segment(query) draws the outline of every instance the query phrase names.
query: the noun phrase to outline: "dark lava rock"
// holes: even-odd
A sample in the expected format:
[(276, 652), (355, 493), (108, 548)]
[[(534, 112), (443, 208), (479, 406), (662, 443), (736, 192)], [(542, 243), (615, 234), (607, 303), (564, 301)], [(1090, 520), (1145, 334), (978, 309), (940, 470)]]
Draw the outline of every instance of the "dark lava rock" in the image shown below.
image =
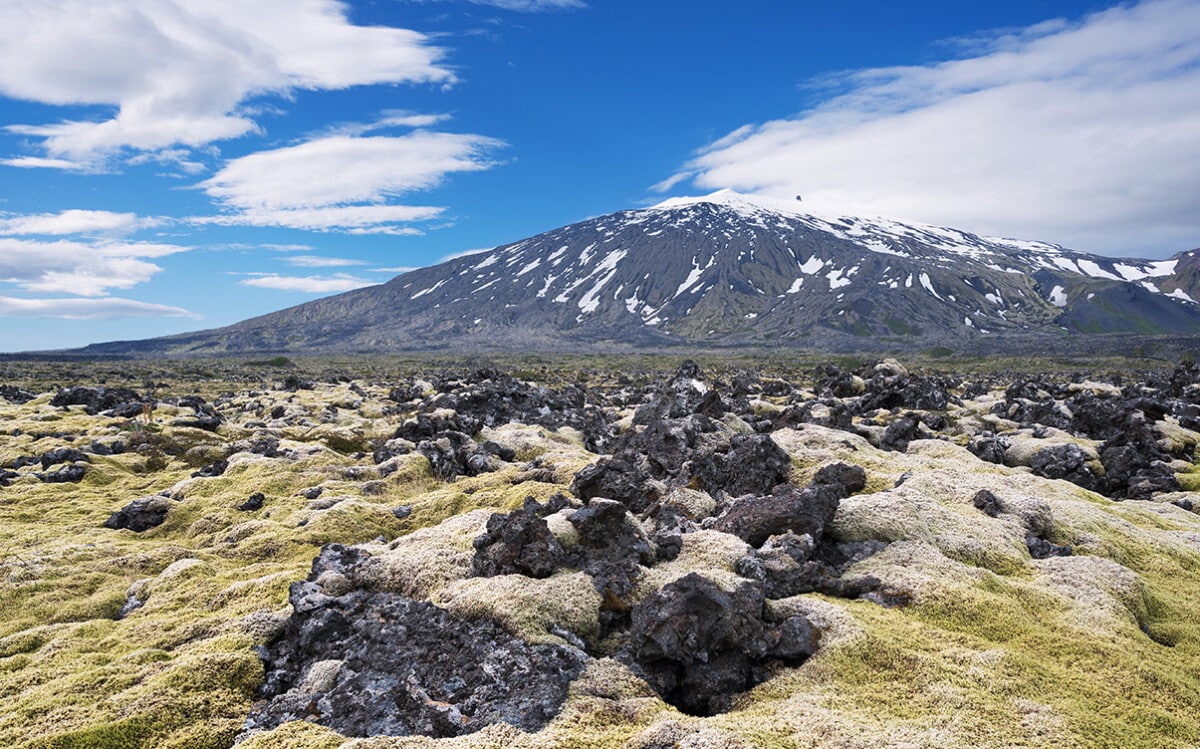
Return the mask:
[(922, 424), (920, 415), (912, 412), (908, 412), (888, 425), (884, 431), (879, 444), (880, 448), (885, 450), (903, 452), (907, 450), (909, 442), (928, 437), (921, 429)]
[(573, 479), (570, 490), (574, 495), (585, 502), (595, 498), (611, 499), (620, 502), (636, 513), (644, 512), (659, 496), (657, 491), (648, 486), (650, 475), (638, 453), (632, 450), (627, 450), (603, 459), (580, 470)]
[(372, 456), (374, 463), (378, 465), (394, 457), (411, 453), (415, 445), (407, 440), (400, 438), (394, 438), (384, 442), (374, 449)]
[(886, 548), (886, 543), (875, 541), (816, 545), (811, 536), (788, 532), (768, 539), (762, 546), (737, 562), (736, 569), (741, 576), (760, 582), (767, 597), (775, 599), (813, 592), (839, 597), (856, 598), (876, 590), (881, 583), (877, 578), (864, 576), (843, 579), (844, 572), (853, 564)]
[(942, 411), (951, 401), (950, 389), (958, 383), (947, 377), (914, 375), (892, 366), (886, 362), (865, 368), (858, 373), (864, 378), (864, 394), (858, 398), (855, 408), (860, 415), (878, 409), (891, 410), (899, 408), (908, 410), (931, 411)]
[(309, 390), (313, 389), (313, 383), (302, 379), (294, 374), (289, 374), (281, 383), (280, 388), (286, 391), (295, 392), (301, 390)]
[(854, 412), (841, 400), (833, 398), (822, 398), (789, 407), (775, 418), (773, 428), (778, 429), (809, 423), (845, 431), (850, 430), (853, 424)]
[(135, 532), (142, 532), (161, 525), (165, 520), (171, 506), (171, 500), (159, 495), (155, 495), (132, 501), (122, 509), (112, 514), (104, 523), (104, 527), (112, 529), (128, 529)]
[(100, 412), (112, 410), (116, 416), (128, 418), (141, 414), (147, 401), (135, 391), (123, 388), (109, 388), (103, 387), (91, 388), (78, 386), (59, 391), (51, 401), (51, 406), (62, 407), (74, 405), (83, 405), (90, 416)]
[(816, 651), (818, 635), (806, 618), (798, 616), (775, 623), (764, 621), (764, 596), (758, 587), (747, 582), (730, 594), (694, 572), (667, 586), (632, 608), (630, 641), (619, 657), (638, 673), (669, 703), (692, 715), (712, 715), (728, 710), (734, 697), (766, 679), (772, 665), (797, 665)]
[(611, 417), (595, 404), (589, 403), (586, 391), (578, 385), (572, 384), (556, 389), (526, 383), (492, 369), (480, 369), (424, 404), (422, 409), (452, 409), (465, 427), (458, 430), (473, 434), (485, 426), (497, 426), (512, 422), (537, 425), (552, 429), (568, 426), (579, 430), (584, 436), (585, 445), (592, 450), (600, 450), (610, 437)]
[(739, 498), (715, 521), (714, 528), (737, 536), (755, 548), (761, 546), (769, 537), (789, 532), (799, 535), (808, 534), (817, 542), (823, 537), (825, 527), (832, 520), (841, 499), (865, 487), (865, 473), (861, 467), (839, 464), (821, 469), (811, 484), (801, 490), (789, 484), (778, 485), (770, 496), (758, 496), (750, 495)]
[(822, 466), (814, 476), (812, 483), (819, 485), (827, 485), (840, 486), (847, 496), (863, 490), (866, 485), (866, 471), (860, 466), (839, 462)]
[(1181, 487), (1173, 470), (1169, 465), (1160, 461), (1155, 461), (1149, 466), (1138, 471), (1128, 482), (1125, 494), (1128, 498), (1137, 499), (1151, 499), (1155, 494), (1181, 491)]
[(738, 434), (731, 437), (728, 449), (705, 449), (697, 451), (693, 460), (692, 473), (702, 488), (712, 494), (723, 492), (730, 496), (739, 496), (745, 494), (766, 494), (774, 487), (787, 481), (791, 467), (790, 457), (766, 434)]
[(86, 474), (87, 467), (83, 465), (71, 464), (54, 471), (37, 474), (38, 478), (45, 483), (76, 483), (82, 480)]
[(1060, 556), (1070, 556), (1074, 553), (1072, 547), (1059, 545), (1034, 535), (1031, 535), (1026, 537), (1026, 543), (1032, 558), (1037, 559), (1043, 559)]
[(600, 619), (603, 629), (609, 630), (627, 623), (630, 606), (628, 599), (641, 572), (639, 566), (651, 566), (657, 561), (649, 541), (625, 506), (619, 502), (597, 498), (568, 517), (578, 534), (579, 540), (568, 556), (568, 565), (580, 569), (591, 575), (594, 587), (602, 596)]
[(171, 424), (175, 426), (199, 429), (212, 432), (216, 432), (224, 420), (219, 416), (199, 414), (197, 416), (190, 418), (185, 417), (172, 420)]
[(438, 412), (440, 413), (420, 413), (414, 418), (407, 421), (395, 430), (392, 438), (405, 440), (415, 444), (425, 440), (432, 439), (439, 434), (451, 431), (461, 432), (472, 435), (479, 431), (482, 425), (479, 421), (472, 419), (465, 419), (457, 413)]
[(256, 511), (262, 509), (266, 499), (264, 494), (260, 492), (255, 492), (243, 503), (236, 508), (240, 511)]
[(973, 498), (973, 505), (982, 512), (990, 517), (998, 517), (1002, 511), (1000, 500), (989, 490), (984, 489), (977, 492)]
[(220, 476), (224, 474), (228, 467), (228, 463), (225, 459), (220, 459), (209, 465), (203, 467), (191, 474), (191, 478), (210, 478)]
[(466, 454), (474, 445), (473, 440), (465, 433), (453, 431), (445, 431), (431, 439), (421, 441), (416, 449), (429, 460), (433, 474), (444, 480), (451, 480), (466, 473)]
[(20, 405), (25, 403), (37, 397), (35, 394), (12, 385), (0, 385), (0, 397), (12, 403)]
[(465, 433), (447, 430), (417, 444), (416, 450), (427, 458), (435, 475), (444, 480), (450, 481), (461, 475), (474, 476), (496, 470), (499, 466), (500, 461), (511, 460), (515, 455), (512, 450), (489, 441), (478, 445)]
[(88, 462), (90, 459), (86, 454), (77, 449), (64, 447), (59, 447), (46, 452), (39, 458), (43, 469), (48, 469), (50, 466), (63, 463), (73, 463), (79, 461)]
[(11, 485), (11, 480), (19, 477), (21, 475), (16, 472), (4, 469), (0, 469), (0, 487), (6, 487)]
[(1094, 489), (1098, 487), (1097, 477), (1087, 466), (1087, 456), (1079, 446), (1073, 443), (1067, 443), (1041, 449), (1033, 455), (1030, 462), (1030, 467), (1035, 474), (1052, 479), (1064, 479), (1087, 489)]
[(967, 445), (967, 449), (981, 460), (995, 464), (1004, 465), (1006, 453), (1011, 444), (1011, 439), (989, 432), (971, 437)]
[(486, 531), (474, 540), (473, 573), (478, 576), (517, 574), (535, 578), (547, 578), (563, 563), (565, 552), (539, 512), (544, 508), (536, 502), (527, 501), (525, 507), (508, 514), (493, 514), (488, 520)]
[(350, 562), (349, 577), (358, 559), (341, 560), (350, 550), (331, 545), (322, 550), (307, 581), (293, 584), (289, 593), (294, 612), (280, 637), (265, 650), (266, 677), (261, 697), (247, 722), (248, 730), (268, 729), (291, 720), (315, 721), (351, 738), (381, 735), (448, 737), (472, 733), (491, 723), (504, 722), (535, 732), (558, 713), (570, 684), (582, 671), (588, 656), (572, 648), (541, 644), (535, 646), (509, 634), (494, 621), (463, 619), (433, 605), (392, 593), (356, 589), (338, 596), (327, 595), (316, 581), (327, 570), (341, 572), (343, 563)]

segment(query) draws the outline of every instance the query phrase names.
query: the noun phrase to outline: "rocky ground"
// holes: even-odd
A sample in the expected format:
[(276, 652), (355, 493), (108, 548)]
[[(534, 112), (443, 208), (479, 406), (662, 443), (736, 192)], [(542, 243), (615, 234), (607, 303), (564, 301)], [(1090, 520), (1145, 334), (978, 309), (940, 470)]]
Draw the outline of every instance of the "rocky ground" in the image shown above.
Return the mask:
[(1194, 747), (1200, 743), (1200, 512), (1200, 369), (1194, 363), (1141, 375), (945, 374), (884, 361), (850, 369), (827, 365), (802, 372), (706, 371), (689, 362), (661, 373), (435, 367), (406, 376), (311, 375), (285, 367), (243, 382), (48, 382), (11, 375), (0, 389), (0, 742), (15, 747), (596, 747)]

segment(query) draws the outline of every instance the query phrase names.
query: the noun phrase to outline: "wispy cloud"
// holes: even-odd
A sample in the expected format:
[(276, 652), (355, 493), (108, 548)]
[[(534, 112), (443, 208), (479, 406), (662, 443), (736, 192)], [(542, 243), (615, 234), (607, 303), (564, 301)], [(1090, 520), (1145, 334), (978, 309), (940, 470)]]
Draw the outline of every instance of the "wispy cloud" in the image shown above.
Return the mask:
[(59, 236), (77, 234), (127, 234), (162, 223), (161, 219), (140, 217), (131, 212), (115, 212), (94, 210), (71, 209), (55, 213), (32, 214), (7, 217), (0, 216), (0, 235), (52, 235)]
[(415, 129), (420, 128), (428, 128), (452, 119), (449, 114), (424, 114), (412, 112), (405, 110), (389, 110), (382, 113), (380, 117), (374, 121), (363, 123), (340, 123), (329, 128), (323, 135), (331, 136), (338, 135), (353, 137), (374, 133), (384, 130), (399, 128)]
[(395, 224), (424, 221), (437, 217), (446, 210), (442, 207), (386, 205), (359, 205), (304, 208), (246, 208), (236, 213), (188, 218), (191, 223), (237, 226), (283, 227), (316, 231), (342, 231), (353, 233), (357, 230), (373, 230), (378, 233), (419, 234), (419, 230), (406, 227), (396, 227)]
[(287, 257), (287, 262), (294, 266), (301, 267), (317, 268), (324, 267), (338, 267), (364, 265), (364, 261), (352, 259), (327, 257), (306, 255)]
[(581, 0), (468, 0), (474, 4), (497, 7), (502, 9), (523, 12), (541, 12), (574, 9), (587, 7), (585, 2)]
[(159, 266), (146, 260), (185, 251), (190, 248), (166, 244), (122, 243), (88, 243), (62, 240), (50, 242), (0, 237), (0, 282), (13, 284), (25, 290), (46, 293), (66, 293), (91, 297), (104, 296), (109, 289), (126, 289), (147, 281), (163, 269)]
[(376, 284), (378, 282), (342, 274), (331, 276), (284, 276), (276, 274), (267, 274), (241, 280), (240, 284), (249, 286), (287, 291), (324, 294), (342, 292)]
[(33, 299), (0, 296), (0, 316), (45, 317), (82, 320), (154, 317), (183, 317), (200, 318), (195, 314), (181, 308), (113, 297), (94, 299), (83, 298)]
[(410, 233), (395, 225), (433, 219), (446, 209), (439, 207), (399, 205), (388, 202), (406, 193), (437, 187), (449, 173), (485, 170), (495, 164), (488, 154), (504, 145), (501, 141), (476, 135), (419, 131), (404, 135), (355, 137), (340, 135), (318, 138), (293, 146), (255, 153), (228, 162), (218, 173), (198, 185), (228, 210), (220, 216), (195, 219), (202, 222), (235, 225), (277, 226), (317, 230), (349, 230)]
[(794, 117), (741, 127), (703, 150), (657, 188), (667, 191), (688, 180), (704, 190), (725, 187), (785, 197), (803, 193), (804, 201), (834, 203), (852, 210), (939, 222), (990, 233), (1045, 239), (1084, 249), (1120, 254), (1159, 253), (1195, 246), (1200, 239), (1200, 215), (1194, 203), (1200, 189), (1200, 47), (1200, 4), (1192, 0), (1149, 0), (1133, 6), (1122, 5), (1072, 23), (1061, 20), (969, 40), (970, 56), (929, 65), (859, 70), (817, 82), (835, 94), (819, 106)]
[(347, 17), (348, 5), (334, 0), (214, 0), (202, 3), (189, 0), (160, 0), (132, 5), (122, 0), (64, 0), (52, 3), (7, 3), (0, 32), (0, 95), (52, 105), (95, 105), (117, 108), (110, 119), (10, 125), (8, 130), (35, 138), (41, 154), (7, 159), (11, 166), (66, 168), (100, 168), (108, 156), (123, 150), (161, 152), (180, 147), (196, 147), (258, 131), (254, 111), (244, 105), (250, 98), (298, 90), (336, 90), (364, 84), (452, 83), (455, 75), (440, 62), (444, 52), (418, 32), (397, 28), (353, 25)]

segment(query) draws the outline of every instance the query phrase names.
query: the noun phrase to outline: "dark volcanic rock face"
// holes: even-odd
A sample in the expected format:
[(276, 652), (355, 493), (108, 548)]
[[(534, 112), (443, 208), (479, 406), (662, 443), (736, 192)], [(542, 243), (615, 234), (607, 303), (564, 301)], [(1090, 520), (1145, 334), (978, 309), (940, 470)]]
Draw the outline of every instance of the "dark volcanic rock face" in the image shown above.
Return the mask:
[(289, 598), (295, 611), (281, 637), (265, 651), (267, 672), (260, 702), (247, 723), (247, 729), (267, 729), (291, 720), (313, 720), (351, 737), (421, 734), (438, 738), (472, 733), (491, 723), (504, 722), (534, 732), (557, 713), (570, 683), (582, 672), (586, 656), (577, 650), (551, 645), (533, 645), (511, 635), (490, 619), (475, 621), (459, 618), (429, 603), (390, 593), (353, 589), (341, 595), (329, 595), (316, 581), (323, 572), (353, 573), (357, 552), (334, 545), (324, 549), (307, 581), (293, 584)]
[(549, 577), (563, 562), (566, 554), (558, 540), (550, 531), (541, 511), (546, 509), (532, 501), (524, 508), (505, 515), (493, 514), (488, 520), (486, 532), (474, 540), (476, 553), (473, 559), (473, 573), (479, 576), (518, 574), (534, 578)]
[(98, 387), (72, 387), (59, 392), (51, 401), (51, 406), (62, 407), (77, 405), (83, 405), (87, 413), (92, 414), (111, 410), (115, 416), (128, 418), (141, 414), (147, 402), (141, 395), (131, 389)]
[(796, 664), (816, 652), (817, 634), (805, 617), (796, 616), (774, 624), (763, 619), (765, 598), (759, 588), (747, 582), (730, 594), (706, 578), (693, 573), (669, 585), (633, 608), (629, 648), (621, 655), (668, 702), (693, 715), (710, 715), (728, 710), (733, 696), (764, 680), (772, 664)]
[(110, 529), (127, 529), (139, 533), (161, 525), (166, 520), (172, 501), (164, 497), (156, 495), (135, 500), (113, 514), (105, 521), (104, 526)]

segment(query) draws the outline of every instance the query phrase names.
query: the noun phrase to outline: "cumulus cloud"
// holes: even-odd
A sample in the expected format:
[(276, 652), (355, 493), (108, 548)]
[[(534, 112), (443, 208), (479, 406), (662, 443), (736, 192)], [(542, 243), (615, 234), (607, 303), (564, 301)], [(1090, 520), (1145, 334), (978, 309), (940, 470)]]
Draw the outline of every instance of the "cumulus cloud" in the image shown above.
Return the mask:
[(113, 297), (96, 299), (80, 298), (44, 298), (32, 299), (0, 296), (0, 316), (46, 317), (81, 320), (90, 319), (109, 319), (143, 317), (187, 317), (198, 318), (198, 315), (181, 308)]
[(288, 209), (383, 201), (390, 197), (439, 185), (447, 173), (487, 169), (494, 163), (486, 155), (489, 150), (499, 147), (501, 142), (483, 136), (419, 131), (408, 135), (359, 137), (334, 136), (312, 140), (295, 146), (259, 152), (230, 161), (216, 175), (200, 184), (206, 193), (232, 207), (244, 209)]
[(45, 293), (67, 293), (88, 297), (104, 296), (109, 289), (126, 289), (148, 281), (163, 268), (145, 260), (185, 251), (186, 247), (164, 244), (126, 243), (88, 243), (62, 240), (50, 242), (0, 237), (0, 282), (10, 283), (26, 290)]
[(386, 202), (401, 195), (438, 186), (448, 173), (485, 170), (494, 164), (488, 153), (504, 145), (501, 141), (477, 135), (418, 131), (400, 136), (328, 136), (287, 147), (254, 153), (228, 162), (218, 173), (198, 185), (229, 212), (197, 221), (233, 225), (280, 226), (300, 229), (412, 233), (412, 229), (399, 229), (394, 225), (432, 219), (446, 210), (440, 207), (397, 205)]
[(851, 210), (943, 223), (980, 232), (1049, 240), (1081, 249), (1116, 254), (1163, 254), (1200, 244), (1200, 216), (1194, 205), (1200, 190), (1200, 44), (1200, 4), (1190, 0), (1149, 0), (1093, 14), (1074, 24), (1058, 20), (969, 42), (970, 56), (929, 65), (860, 70), (814, 82), (815, 90), (834, 91), (822, 104), (790, 118), (743, 126), (708, 146), (656, 188), (666, 191), (688, 181), (705, 190), (724, 187), (787, 198), (802, 193), (806, 202), (823, 202)]
[(0, 235), (60, 235), (83, 234), (125, 234), (160, 224), (160, 219), (140, 218), (133, 212), (115, 212), (95, 210), (69, 209), (56, 213), (33, 214), (0, 218)]
[(378, 282), (337, 273), (333, 276), (284, 276), (276, 274), (266, 274), (239, 281), (242, 285), (287, 291), (294, 291), (308, 293), (337, 293), (372, 285)]
[(444, 51), (419, 32), (399, 28), (353, 25), (347, 17), (348, 5), (334, 0), (156, 0), (132, 4), (121, 0), (63, 0), (53, 3), (4, 2), (0, 38), (0, 95), (52, 105), (93, 105), (117, 109), (108, 119), (10, 125), (8, 130), (36, 139), (43, 155), (8, 159), (8, 165), (29, 167), (96, 168), (107, 156), (125, 149), (167, 152), (178, 146), (195, 147), (259, 130), (248, 102), (258, 96), (302, 90), (337, 90), (359, 85), (407, 83), (452, 84), (455, 75), (440, 62)]

